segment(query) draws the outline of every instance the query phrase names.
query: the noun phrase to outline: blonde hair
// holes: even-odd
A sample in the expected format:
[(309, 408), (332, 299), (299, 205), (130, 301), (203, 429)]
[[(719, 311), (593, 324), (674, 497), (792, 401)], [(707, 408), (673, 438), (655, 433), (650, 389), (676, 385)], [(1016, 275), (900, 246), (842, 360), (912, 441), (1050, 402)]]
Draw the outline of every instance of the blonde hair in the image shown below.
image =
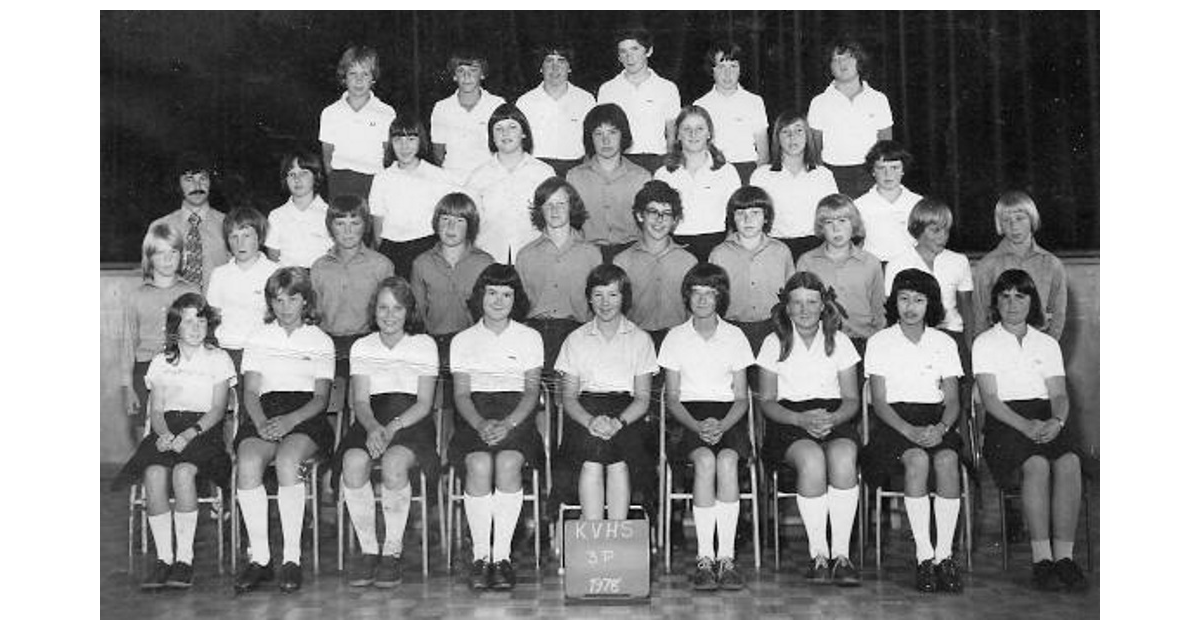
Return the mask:
[(1015, 190), (1003, 193), (997, 201), (994, 212), (995, 227), (997, 234), (1002, 235), (1001, 222), (1003, 215), (1011, 211), (1022, 211), (1030, 218), (1032, 232), (1036, 232), (1040, 226), (1040, 215), (1036, 205), (1031, 197), (1023, 191)]
[(143, 280), (152, 280), (154, 272), (152, 258), (164, 246), (174, 249), (180, 254), (176, 268), (174, 272), (178, 274), (179, 268), (182, 264), (183, 258), (184, 239), (182, 233), (172, 226), (166, 223), (160, 223), (155, 225), (148, 231), (143, 240), (141, 266)]

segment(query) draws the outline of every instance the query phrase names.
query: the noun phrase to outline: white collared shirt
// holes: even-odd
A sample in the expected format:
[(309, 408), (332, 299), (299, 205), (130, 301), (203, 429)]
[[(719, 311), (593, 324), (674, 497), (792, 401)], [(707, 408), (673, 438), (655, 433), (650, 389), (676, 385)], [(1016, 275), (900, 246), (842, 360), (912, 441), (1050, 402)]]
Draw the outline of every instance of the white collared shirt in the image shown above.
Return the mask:
[(480, 216), (480, 226), (475, 245), (493, 256), (497, 261), (504, 262), (514, 259), (521, 247), (537, 238), (540, 234), (530, 220), (530, 205), (537, 186), (555, 174), (551, 167), (531, 155), (525, 154), (518, 166), (511, 171), (499, 161), (498, 156), (494, 155), (474, 170), (467, 180), (466, 187), (477, 203)]
[(372, 93), (366, 104), (356, 112), (347, 102), (348, 92), (343, 92), (341, 97), (322, 111), (320, 118), (319, 141), (334, 146), (329, 168), (340, 170), (350, 170), (365, 174), (376, 174), (382, 170), (384, 145), (388, 142), (389, 127), (396, 115), (393, 108), (379, 99)]
[(263, 324), (251, 337), (245, 348), (242, 365), (242, 373), (257, 372), (261, 377), (260, 394), (278, 391), (313, 392), (316, 379), (334, 380), (335, 350), (331, 338), (317, 326), (306, 324), (299, 327), (289, 335), (277, 321)]
[(862, 81), (862, 91), (852, 99), (837, 90), (833, 81), (824, 91), (813, 98), (809, 107), (808, 120), (813, 129), (822, 132), (822, 160), (825, 164), (843, 166), (864, 164), (866, 155), (878, 139), (878, 132), (893, 126), (893, 118), (887, 96), (871, 87), (866, 81)]
[(660, 366), (680, 373), (680, 401), (701, 401), (728, 402), (734, 400), (733, 383), (734, 373), (753, 364), (755, 360), (749, 343), (741, 329), (719, 318), (715, 332), (709, 339), (705, 339), (695, 330), (693, 318), (689, 317), (687, 321), (670, 329), (661, 345), (658, 360)]
[(472, 109), (467, 110), (459, 102), (456, 92), (435, 104), (431, 114), (430, 142), (445, 145), (445, 155), (442, 165), (459, 182), (464, 181), (471, 171), (489, 159), (490, 153), (488, 146), (489, 133), (488, 122), (494, 110), (506, 101), (482, 88), (480, 99)]
[(220, 310), (221, 322), (215, 333), (222, 348), (229, 349), (243, 349), (252, 332), (262, 325), (267, 306), (264, 294), (266, 281), (281, 266), (260, 253), (257, 260), (247, 269), (242, 269), (234, 259), (215, 269), (209, 281), (206, 298), (210, 305)]
[(1066, 376), (1060, 346), (1053, 338), (1029, 325), (1022, 341), (998, 323), (977, 337), (972, 348), (973, 370), (975, 374), (992, 374), (996, 380), (998, 397), (1001, 401), (1035, 399), (1049, 399), (1049, 394), (1046, 382), (1050, 377)]
[(374, 332), (355, 341), (350, 350), (350, 374), (365, 376), (369, 379), (369, 391), (371, 395), (396, 392), (417, 395), (420, 376), (437, 376), (439, 362), (436, 344), (430, 336), (423, 334), (405, 334), (393, 348), (388, 348), (383, 342), (379, 332)]
[(930, 273), (937, 279), (940, 288), (945, 317), (939, 326), (948, 330), (959, 332), (964, 331), (964, 321), (957, 307), (958, 292), (973, 292), (972, 273), (969, 260), (963, 254), (944, 249), (935, 256), (932, 268), (927, 267), (924, 260), (914, 247), (901, 250), (885, 267), (885, 293), (890, 295), (893, 282), (899, 272), (906, 269), (917, 269)]
[(213, 386), (222, 383), (232, 386), (237, 380), (232, 361), (226, 352), (219, 348), (200, 347), (189, 360), (181, 352), (174, 366), (167, 361), (165, 354), (159, 353), (151, 362), (145, 376), (145, 384), (148, 389), (158, 391), (163, 395), (164, 411), (207, 412), (212, 408)]
[(823, 166), (794, 174), (785, 167), (773, 172), (769, 163), (758, 167), (750, 176), (750, 184), (764, 189), (772, 199), (775, 215), (770, 235), (781, 239), (814, 236), (815, 209), (818, 203), (824, 197), (838, 192), (836, 182), (831, 171)]
[(443, 196), (460, 188), (450, 173), (421, 159), (412, 171), (400, 167), (398, 163), (394, 163), (373, 178), (369, 196), (370, 215), (384, 219), (380, 238), (394, 242), (402, 242), (421, 238), (433, 234), (432, 219), (435, 205)]
[(899, 195), (894, 202), (890, 202), (878, 191), (878, 187), (874, 186), (854, 202), (860, 213), (866, 235), (863, 244), (863, 249), (871, 253), (884, 262), (888, 262), (903, 251), (913, 247), (916, 241), (907, 230), (908, 220), (914, 206), (924, 198), (901, 185)]
[(291, 197), (282, 205), (271, 212), (268, 218), (269, 227), (265, 247), (280, 251), (279, 263), (281, 267), (296, 266), (308, 268), (335, 245), (325, 222), (328, 204), (317, 194), (306, 210), (299, 210)]
[(738, 85), (734, 93), (727, 95), (722, 94), (714, 87), (706, 94), (695, 101), (694, 105), (703, 107), (710, 115), (713, 121), (713, 142), (723, 153), (729, 162), (757, 162), (758, 154), (754, 140), (755, 133), (765, 133), (768, 127), (765, 106), (761, 97), (746, 90)]
[(542, 338), (535, 330), (511, 319), (504, 331), (499, 334), (493, 332), (481, 321), (454, 336), (450, 348), (450, 367), (452, 372), (467, 373), (470, 377), (471, 392), (524, 392), (524, 376), (527, 371), (541, 368), (544, 362)]
[(926, 327), (918, 343), (913, 343), (905, 336), (898, 323), (876, 333), (868, 340), (864, 365), (866, 376), (877, 375), (885, 378), (888, 403), (906, 402), (911, 403), (943, 403), (944, 395), (941, 386), (943, 379), (964, 376), (956, 344), (950, 336), (936, 328)]
[(777, 399), (797, 402), (815, 399), (841, 399), (839, 373), (853, 367), (861, 360), (849, 337), (840, 331), (834, 332), (834, 351), (832, 355), (826, 354), (823, 326), (818, 324), (817, 334), (808, 348), (793, 325), (793, 343), (791, 351), (784, 361), (779, 361), (781, 343), (776, 333), (769, 334), (763, 341), (756, 363), (764, 369), (777, 375)]
[(614, 103), (620, 106), (628, 118), (632, 137), (632, 145), (627, 153), (665, 155), (667, 151), (665, 131), (666, 125), (672, 123), (682, 108), (678, 89), (674, 83), (660, 76), (652, 69), (648, 69), (650, 76), (639, 85), (632, 84), (623, 71), (600, 86), (597, 96), (597, 103)]
[(621, 392), (634, 393), (634, 377), (643, 374), (653, 374), (658, 371), (652, 338), (622, 315), (617, 330), (612, 339), (606, 339), (599, 329), (595, 317), (570, 333), (563, 343), (554, 367), (558, 371), (578, 377), (581, 391), (594, 392)]
[(678, 236), (725, 232), (726, 207), (730, 197), (741, 185), (740, 177), (734, 167), (728, 162), (716, 170), (712, 170), (712, 156), (706, 151), (703, 165), (693, 174), (684, 164), (672, 172), (662, 165), (654, 174), (654, 179), (664, 181), (680, 192), (684, 219), (677, 224), (674, 234)]
[(545, 159), (572, 160), (581, 158), (584, 154), (582, 133), (584, 116), (597, 104), (595, 98), (588, 92), (568, 82), (566, 94), (556, 100), (546, 91), (543, 82), (518, 98), (516, 105), (527, 118), (533, 134), (533, 153), (536, 157)]

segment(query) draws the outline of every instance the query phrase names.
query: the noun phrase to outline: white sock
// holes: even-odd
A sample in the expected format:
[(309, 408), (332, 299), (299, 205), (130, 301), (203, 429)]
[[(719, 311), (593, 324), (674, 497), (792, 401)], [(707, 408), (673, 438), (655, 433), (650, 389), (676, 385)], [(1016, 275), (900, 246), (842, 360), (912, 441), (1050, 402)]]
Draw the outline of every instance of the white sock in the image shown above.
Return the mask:
[(957, 498), (950, 499), (935, 495), (933, 503), (937, 532), (937, 538), (934, 559), (936, 564), (952, 555), (952, 548), (954, 540), (954, 535), (957, 524), (961, 500)]
[(740, 501), (726, 502), (717, 501), (714, 506), (716, 513), (717, 545), (717, 558), (733, 558)]
[(927, 495), (919, 497), (905, 497), (904, 502), (907, 515), (915, 544), (917, 561), (921, 562), (933, 559), (934, 553), (929, 533), (930, 515), (930, 502)]
[(1035, 564), (1040, 561), (1045, 560), (1054, 560), (1051, 551), (1051, 543), (1049, 539), (1031, 540), (1031, 544), (1032, 560)]
[(829, 557), (829, 546), (827, 540), (828, 504), (828, 494), (824, 494), (817, 497), (809, 497), (797, 496), (797, 503), (808, 539), (810, 557), (814, 559), (820, 556)]
[(523, 492), (519, 490), (513, 493), (505, 493), (498, 490), (493, 494), (494, 518), (494, 541), (492, 551), (493, 562), (510, 559), (512, 539), (519, 519), (523, 501)]
[(412, 487), (409, 483), (402, 488), (393, 490), (384, 486), (382, 490), (382, 505), (385, 528), (385, 541), (383, 549), (383, 555), (398, 556), (402, 553), (403, 540), (407, 525), (412, 497)]
[(156, 550), (159, 560), (169, 563), (173, 563), (174, 559), (172, 540), (172, 513), (168, 511), (162, 514), (147, 517), (152, 534)]
[(854, 519), (858, 508), (859, 492), (859, 487), (856, 485), (847, 489), (840, 489), (829, 486), (828, 491), (829, 519), (830, 519), (832, 544), (832, 557), (849, 557), (849, 548)]
[(1072, 541), (1060, 540), (1053, 540), (1052, 544), (1053, 552), (1053, 559), (1058, 560), (1068, 558), (1073, 558), (1073, 550), (1074, 542)]
[(176, 561), (192, 564), (194, 555), (193, 551), (195, 534), (198, 516), (198, 509), (190, 512), (174, 512), (174, 522), (176, 546)]
[(490, 558), (491, 545), (490, 543), (493, 517), (493, 495), (491, 493), (481, 496), (472, 496), (464, 493), (463, 504), (467, 522), (473, 543), (474, 560), (483, 560), (487, 562)]
[(348, 488), (343, 481), (342, 490), (346, 506), (352, 524), (356, 532), (362, 551), (363, 555), (376, 555), (380, 552), (376, 532), (376, 515), (374, 493), (369, 481), (358, 488)]
[(291, 486), (279, 486), (277, 498), (283, 542), (282, 562), (289, 562), (300, 563), (303, 520), (305, 508), (305, 487), (303, 483), (298, 483)]
[(268, 535), (267, 494), (264, 486), (260, 485), (255, 488), (247, 490), (238, 489), (238, 500), (245, 525), (249, 544), (250, 556), (250, 561), (264, 566), (270, 563), (271, 557)]
[(714, 558), (713, 539), (716, 522), (716, 506), (702, 507), (693, 504), (693, 512), (697, 541), (697, 558)]

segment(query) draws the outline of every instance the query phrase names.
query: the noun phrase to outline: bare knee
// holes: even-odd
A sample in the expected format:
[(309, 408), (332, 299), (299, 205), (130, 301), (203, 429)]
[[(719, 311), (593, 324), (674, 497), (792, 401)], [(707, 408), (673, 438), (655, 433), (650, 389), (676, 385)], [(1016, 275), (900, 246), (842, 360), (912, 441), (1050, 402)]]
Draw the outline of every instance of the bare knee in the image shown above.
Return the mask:
[(939, 475), (952, 474), (957, 474), (959, 459), (957, 453), (949, 449), (937, 452), (934, 458), (934, 463), (935, 469)]
[(1074, 453), (1067, 453), (1054, 461), (1053, 466), (1054, 477), (1071, 478), (1077, 479), (1081, 478), (1081, 463), (1079, 457)]
[(172, 469), (172, 479), (174, 487), (178, 488), (182, 486), (187, 487), (193, 486), (198, 470), (194, 464), (184, 462), (177, 465)]
[(354, 448), (346, 451), (343, 457), (342, 468), (342, 483), (349, 488), (360, 488), (368, 481), (370, 460), (368, 453), (363, 449)]
[(716, 472), (716, 457), (709, 448), (705, 447), (695, 449), (691, 454), (690, 458), (694, 466), (694, 472), (697, 477), (712, 478)]
[(911, 449), (902, 454), (902, 459), (907, 477), (927, 476), (929, 468), (929, 458), (927, 453), (921, 449)]
[(525, 460), (523, 455), (516, 451), (502, 451), (496, 455), (495, 462), (496, 477), (498, 482), (502, 481), (511, 483), (514, 479), (519, 481), (522, 468)]
[(464, 462), (467, 478), (469, 482), (476, 482), (490, 484), (492, 476), (493, 465), (491, 453), (486, 452), (475, 452), (467, 455)]
[(415, 457), (408, 449), (401, 447), (393, 447), (384, 452), (382, 460), (382, 473), (385, 486), (393, 488), (405, 486), (410, 470), (415, 462)]
[(826, 448), (827, 465), (831, 482), (840, 487), (854, 484), (856, 480), (857, 466), (857, 446), (853, 441), (839, 438), (828, 444)]
[(1032, 456), (1025, 461), (1021, 466), (1022, 478), (1025, 483), (1040, 483), (1045, 484), (1049, 482), (1050, 466), (1046, 458), (1039, 456)]

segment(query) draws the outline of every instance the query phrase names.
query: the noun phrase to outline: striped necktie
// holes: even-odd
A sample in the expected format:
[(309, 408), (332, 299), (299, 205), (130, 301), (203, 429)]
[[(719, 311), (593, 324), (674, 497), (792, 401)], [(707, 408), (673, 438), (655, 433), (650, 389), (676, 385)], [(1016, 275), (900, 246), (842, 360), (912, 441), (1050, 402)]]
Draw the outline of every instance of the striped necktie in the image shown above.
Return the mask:
[(201, 219), (197, 213), (191, 213), (188, 219), (189, 227), (185, 239), (184, 263), (181, 274), (183, 279), (197, 286), (201, 286), (202, 276), (202, 266), (203, 253), (199, 226)]

